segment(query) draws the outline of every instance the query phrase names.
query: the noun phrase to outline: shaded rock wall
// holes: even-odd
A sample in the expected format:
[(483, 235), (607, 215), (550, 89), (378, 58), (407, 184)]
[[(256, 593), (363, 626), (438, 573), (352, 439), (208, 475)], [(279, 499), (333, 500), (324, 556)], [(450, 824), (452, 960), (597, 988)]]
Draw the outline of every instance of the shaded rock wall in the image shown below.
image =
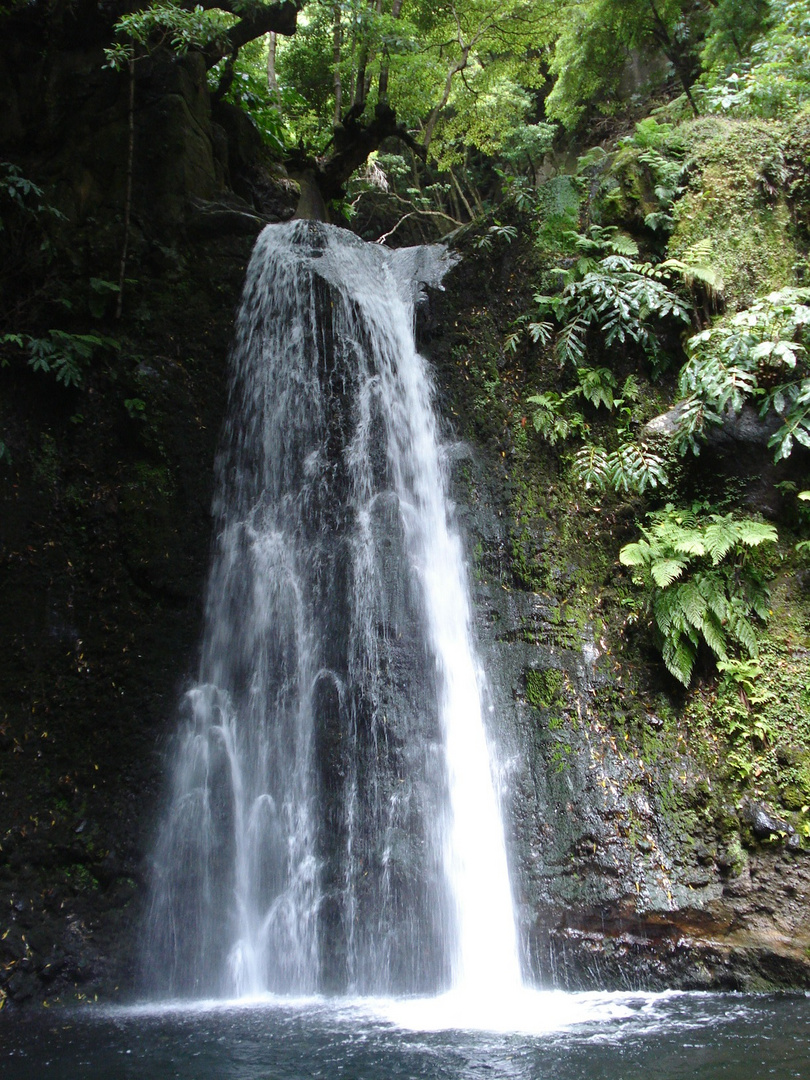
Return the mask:
[(235, 309), (254, 238), (265, 221), (291, 216), (297, 192), (262, 160), (259, 143), (226, 108), (212, 116), (200, 62), (156, 58), (137, 72), (132, 216), (122, 318), (114, 316), (124, 225), (128, 130), (126, 78), (105, 70), (89, 24), (54, 50), (24, 19), (0, 43), (5, 108), (0, 123), (0, 155), (44, 190), (25, 209), (3, 203), (0, 331), (46, 336), (54, 329), (114, 340), (81, 365), (81, 385), (64, 387), (49, 373), (33, 371), (18, 350), (4, 349), (0, 369), (0, 436), (7, 451), (0, 468), (0, 1004), (115, 995), (132, 986), (145, 861), (162, 784), (162, 748), (182, 690), (196, 671), (202, 592), (210, 545), (213, 463), (226, 397), (226, 366)]

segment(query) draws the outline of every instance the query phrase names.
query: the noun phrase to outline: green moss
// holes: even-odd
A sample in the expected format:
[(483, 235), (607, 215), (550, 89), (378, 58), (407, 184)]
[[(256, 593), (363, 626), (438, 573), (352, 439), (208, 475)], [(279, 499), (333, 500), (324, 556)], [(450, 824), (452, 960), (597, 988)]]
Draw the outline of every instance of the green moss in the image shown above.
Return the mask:
[(88, 892), (98, 889), (98, 882), (84, 864), (75, 864), (65, 869), (65, 875), (68, 879), (73, 887), (78, 892)]
[(655, 180), (649, 167), (640, 159), (644, 151), (637, 147), (624, 145), (613, 157), (592, 199), (591, 214), (594, 220), (603, 225), (614, 224), (623, 230), (643, 228), (646, 216), (661, 209), (655, 194)]
[(791, 550), (785, 546), (779, 551), (784, 561), (782, 572), (771, 588), (771, 618), (761, 634), (756, 674), (745, 685), (726, 677), (694, 689), (686, 699), (683, 722), (694, 742), (716, 758), (715, 776), (736, 802), (744, 793), (795, 814), (810, 804), (810, 710), (807, 699), (810, 680), (810, 601), (796, 581)]
[(747, 854), (743, 848), (741, 838), (739, 832), (734, 832), (728, 841), (726, 847), (724, 860), (730, 871), (731, 875), (737, 877), (744, 870), (747, 860)]
[(537, 708), (548, 709), (560, 700), (565, 681), (564, 673), (556, 669), (551, 669), (540, 671), (530, 668), (526, 673), (526, 696), (528, 701)]
[(804, 244), (810, 241), (810, 107), (806, 107), (788, 123), (785, 144), (785, 159), (788, 172), (788, 190), (789, 200)]
[(689, 155), (690, 179), (688, 191), (674, 208), (675, 228), (669, 244), (669, 255), (681, 258), (694, 244), (707, 239), (711, 242), (712, 261), (724, 277), (726, 306), (736, 311), (749, 305), (754, 298), (795, 282), (801, 255), (796, 245), (784, 186), (785, 125), (766, 121), (746, 121), (709, 117), (685, 126)]

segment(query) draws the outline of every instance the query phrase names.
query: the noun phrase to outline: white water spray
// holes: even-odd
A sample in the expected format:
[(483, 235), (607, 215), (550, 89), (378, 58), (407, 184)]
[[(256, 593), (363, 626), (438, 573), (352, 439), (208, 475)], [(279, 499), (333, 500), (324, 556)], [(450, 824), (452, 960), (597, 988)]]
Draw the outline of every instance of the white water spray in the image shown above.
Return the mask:
[(448, 505), (446, 471), (432, 406), (430, 377), (413, 339), (413, 309), (420, 282), (438, 283), (447, 265), (439, 248), (388, 252), (328, 226), (299, 222), (264, 230), (251, 261), (238, 328), (227, 436), (219, 464), (218, 537), (211, 574), (199, 686), (188, 695), (189, 714), (177, 743), (171, 799), (157, 847), (147, 961), (155, 992), (198, 996), (333, 991), (367, 994), (434, 993), (449, 990), (480, 1000), (512, 997), (522, 983), (499, 797), (481, 709), (481, 677), (473, 649), (464, 558)]

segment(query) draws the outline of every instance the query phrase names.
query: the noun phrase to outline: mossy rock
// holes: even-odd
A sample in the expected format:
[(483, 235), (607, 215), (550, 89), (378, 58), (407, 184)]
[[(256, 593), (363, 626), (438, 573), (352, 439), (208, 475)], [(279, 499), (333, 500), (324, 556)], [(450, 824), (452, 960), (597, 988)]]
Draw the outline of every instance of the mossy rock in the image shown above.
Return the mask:
[(755, 298), (786, 285), (795, 284), (802, 257), (796, 244), (785, 186), (785, 124), (760, 120), (744, 121), (707, 116), (687, 126), (688, 160), (690, 171), (689, 189), (674, 208), (675, 228), (669, 243), (669, 256), (680, 258), (699, 241), (711, 241), (712, 261), (724, 278), (726, 306), (733, 311), (747, 307)]
[(542, 671), (531, 669), (526, 671), (526, 699), (535, 707), (541, 709), (550, 709), (560, 700), (565, 682), (565, 676), (563, 672), (557, 669), (550, 669)]
[(636, 232), (644, 230), (647, 216), (659, 210), (660, 203), (655, 193), (655, 180), (649, 167), (641, 159), (644, 150), (631, 146), (624, 146), (619, 149), (605, 173), (592, 199), (591, 214), (596, 222), (603, 225), (615, 225), (622, 229)]
[(806, 245), (810, 240), (810, 107), (806, 107), (791, 120), (787, 128), (785, 144), (785, 160), (788, 176), (788, 197), (802, 242)]

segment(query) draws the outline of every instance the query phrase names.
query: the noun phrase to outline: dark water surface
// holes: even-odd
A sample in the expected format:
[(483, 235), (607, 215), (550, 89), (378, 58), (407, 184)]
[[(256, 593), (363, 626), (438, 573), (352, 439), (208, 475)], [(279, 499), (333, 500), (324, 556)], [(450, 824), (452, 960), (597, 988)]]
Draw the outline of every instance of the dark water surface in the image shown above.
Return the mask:
[(810, 1079), (810, 998), (804, 995), (762, 996), (703, 994), (574, 994), (538, 993), (510, 1009), (518, 1031), (441, 1029), (450, 1015), (441, 1002), (354, 1002), (321, 1000), (111, 1009), (97, 1007), (32, 1014), (0, 1014), (0, 1076), (5, 1080), (193, 1080), (424, 1080), (478, 1080), (483, 1077), (527, 1080), (714, 1080)]

